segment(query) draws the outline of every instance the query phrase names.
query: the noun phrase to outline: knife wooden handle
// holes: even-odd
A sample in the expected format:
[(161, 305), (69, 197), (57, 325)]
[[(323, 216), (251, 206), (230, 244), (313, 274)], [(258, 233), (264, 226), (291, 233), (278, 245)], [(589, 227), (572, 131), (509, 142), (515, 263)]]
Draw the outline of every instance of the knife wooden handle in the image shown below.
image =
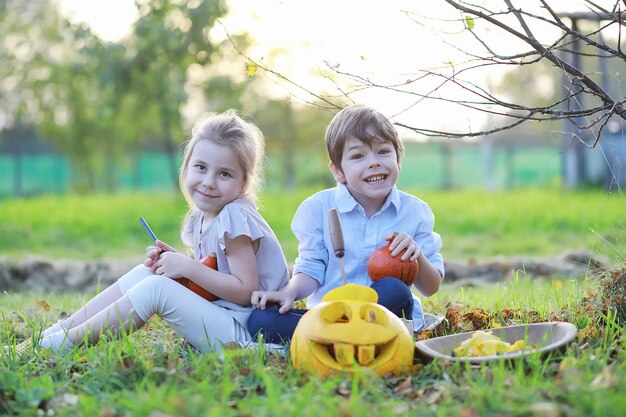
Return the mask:
[(332, 243), (335, 254), (336, 257), (341, 258), (345, 255), (345, 250), (343, 234), (340, 217), (336, 209), (332, 207), (328, 212), (329, 229)]

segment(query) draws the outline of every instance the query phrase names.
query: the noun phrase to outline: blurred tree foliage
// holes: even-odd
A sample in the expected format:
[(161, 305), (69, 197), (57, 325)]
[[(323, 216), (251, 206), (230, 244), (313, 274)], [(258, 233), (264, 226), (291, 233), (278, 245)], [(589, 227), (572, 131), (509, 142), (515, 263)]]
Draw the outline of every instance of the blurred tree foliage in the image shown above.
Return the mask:
[[(15, 0), (0, 0), (0, 130), (24, 126), (35, 126), (41, 137), (51, 143), (72, 164), (74, 188), (82, 191), (115, 190), (119, 183), (122, 166), (132, 167), (136, 156), (144, 150), (167, 151), (173, 186), (177, 185), (179, 147), (189, 129), (183, 112), (192, 100), (208, 111), (222, 111), (230, 107), (245, 110), (241, 97), (246, 94), (256, 100), (255, 90), (262, 80), (245, 77), (244, 59), (236, 53), (227, 56), (230, 41), (236, 41), (239, 48), (247, 48), (252, 41), (245, 34), (220, 42), (212, 41), (209, 32), (227, 12), (223, 1), (136, 0), (139, 16), (129, 36), (117, 42), (104, 42), (84, 24), (72, 24), (61, 16), (54, 0), (27, 2)], [(295, 152), (320, 147), (328, 116), (314, 109), (294, 109), (284, 101), (262, 98), (253, 107), (256, 120), (268, 138), (268, 152), (277, 154), (283, 164), (285, 178), (293, 179)], [(231, 71), (215, 70), (228, 59)], [(286, 186), (294, 186), (292, 180), (285, 180)]]
[[(325, 155), (324, 135), (326, 127), (330, 121), (331, 115), (309, 107), (294, 108), (293, 104), (287, 101), (270, 101), (264, 103), (260, 110), (255, 114), (255, 121), (264, 133), (266, 137), (268, 152), (281, 160), (282, 170), (281, 174), (284, 189), (294, 190), (296, 186), (296, 175), (297, 165), (296, 157), (300, 151), (309, 155), (309, 162), (313, 162), (314, 154)], [(320, 178), (309, 178), (310, 181), (323, 182)], [(321, 169), (325, 173), (330, 175), (326, 169)]]

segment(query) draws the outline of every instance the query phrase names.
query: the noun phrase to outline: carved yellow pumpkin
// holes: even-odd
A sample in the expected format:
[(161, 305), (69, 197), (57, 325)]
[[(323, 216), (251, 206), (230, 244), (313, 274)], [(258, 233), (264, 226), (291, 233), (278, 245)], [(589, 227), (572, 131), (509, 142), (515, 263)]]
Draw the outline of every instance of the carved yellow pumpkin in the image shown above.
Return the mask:
[(381, 376), (391, 372), (398, 373), (412, 364), (414, 348), (413, 340), (406, 327), (399, 318), (383, 306), (376, 304), (378, 298), (377, 294), (372, 288), (353, 284), (348, 284), (328, 292), (320, 303), (306, 313), (298, 323), (292, 339), (290, 351), (294, 367), (323, 377), (338, 371), (352, 371), (361, 367), (367, 367)]

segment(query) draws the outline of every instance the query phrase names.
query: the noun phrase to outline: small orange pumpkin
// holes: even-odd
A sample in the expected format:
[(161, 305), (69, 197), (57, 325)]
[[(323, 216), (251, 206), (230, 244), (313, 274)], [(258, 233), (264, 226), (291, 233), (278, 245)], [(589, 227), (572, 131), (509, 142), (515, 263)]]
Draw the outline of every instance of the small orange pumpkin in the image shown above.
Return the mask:
[(417, 278), (419, 271), (419, 264), (417, 260), (410, 260), (402, 261), (401, 257), (407, 249), (404, 250), (395, 257), (391, 257), (391, 251), (389, 247), (392, 241), (389, 241), (386, 245), (379, 248), (370, 256), (368, 263), (368, 274), (373, 282), (386, 277), (394, 277), (399, 279), (409, 286), (414, 283)]
[[(177, 278), (176, 281), (209, 301), (214, 301), (220, 298), (205, 289), (191, 280), (187, 278)], [(212, 269), (217, 270), (217, 258), (215, 253), (212, 253), (207, 256), (201, 260), (202, 264)]]

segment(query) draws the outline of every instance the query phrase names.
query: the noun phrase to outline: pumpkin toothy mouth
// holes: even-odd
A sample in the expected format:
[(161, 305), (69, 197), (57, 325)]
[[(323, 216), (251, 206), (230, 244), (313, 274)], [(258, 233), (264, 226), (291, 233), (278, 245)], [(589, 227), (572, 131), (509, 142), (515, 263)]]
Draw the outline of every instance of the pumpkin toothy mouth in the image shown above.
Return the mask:
[(393, 358), (396, 353), (398, 343), (396, 338), (387, 342), (379, 344), (358, 345), (349, 343), (335, 342), (328, 342), (309, 340), (312, 355), (319, 361), (329, 368), (339, 370), (345, 369), (355, 365), (373, 368), (377, 367), (386, 363)]

